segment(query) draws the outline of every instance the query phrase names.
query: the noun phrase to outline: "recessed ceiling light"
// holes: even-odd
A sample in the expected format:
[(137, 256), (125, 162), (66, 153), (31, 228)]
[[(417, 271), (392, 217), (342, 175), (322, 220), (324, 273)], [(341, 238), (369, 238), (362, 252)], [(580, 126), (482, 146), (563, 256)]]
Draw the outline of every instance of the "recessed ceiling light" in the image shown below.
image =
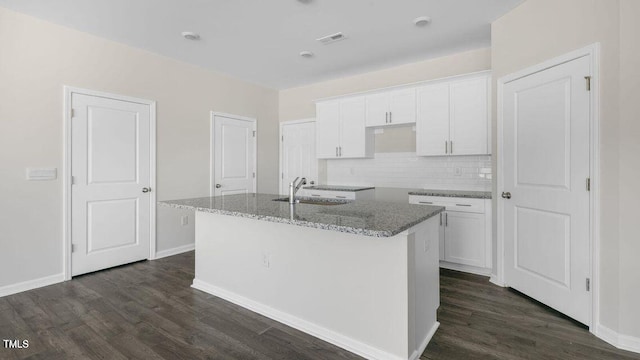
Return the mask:
[(305, 58), (309, 58), (313, 57), (314, 54), (310, 51), (302, 51), (298, 54), (302, 57)]
[(185, 39), (190, 40), (198, 40), (200, 39), (200, 35), (196, 33), (187, 31), (186, 31), (181, 34)]
[(415, 26), (422, 27), (426, 26), (427, 25), (431, 22), (431, 18), (427, 16), (422, 16), (414, 19), (414, 22)]
[(298, 2), (305, 4), (307, 4), (311, 2), (313, 0), (298, 0)]

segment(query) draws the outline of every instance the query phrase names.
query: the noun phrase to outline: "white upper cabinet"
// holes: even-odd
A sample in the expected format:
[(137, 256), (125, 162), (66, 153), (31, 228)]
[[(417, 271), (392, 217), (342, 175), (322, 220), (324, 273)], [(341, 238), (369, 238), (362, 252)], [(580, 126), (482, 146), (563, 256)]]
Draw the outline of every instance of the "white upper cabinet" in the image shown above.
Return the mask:
[(365, 127), (365, 98), (361, 96), (317, 103), (316, 136), (316, 157), (323, 159), (348, 158), (364, 158), (373, 156), (374, 136), (372, 130)]
[(334, 101), (330, 102), (324, 102), (316, 104), (316, 158), (330, 158), (337, 157), (337, 148), (340, 142), (339, 137), (339, 101)]
[(418, 120), (416, 124), (416, 151), (418, 155), (429, 156), (448, 155), (450, 123), (449, 84), (445, 83), (426, 86), (417, 90), (417, 102)]
[(450, 89), (451, 109), (450, 146), (449, 153), (455, 155), (465, 155), (486, 154), (490, 153), (488, 141), (489, 126), (488, 105), (488, 93), (489, 81), (488, 77), (481, 77), (452, 83)]
[(371, 127), (380, 126), (397, 125), (415, 123), (416, 119), (416, 92), (415, 88), (411, 88), (377, 93), (366, 96), (366, 126)]
[(424, 86), (417, 89), (417, 102), (416, 145), (417, 155), (428, 156), (457, 155), (469, 155), (490, 154), (489, 143), (489, 83), (490, 75), (482, 74), (454, 80), (441, 82)]

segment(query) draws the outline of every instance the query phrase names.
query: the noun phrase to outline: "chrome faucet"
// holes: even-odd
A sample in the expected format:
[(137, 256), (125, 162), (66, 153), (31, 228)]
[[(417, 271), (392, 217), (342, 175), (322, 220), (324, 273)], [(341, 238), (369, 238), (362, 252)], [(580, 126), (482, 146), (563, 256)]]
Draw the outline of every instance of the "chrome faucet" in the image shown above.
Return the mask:
[[(296, 177), (296, 179), (292, 181), (289, 185), (289, 202), (290, 204), (294, 204), (296, 203), (295, 199), (295, 195), (300, 188), (301, 186), (306, 184), (306, 178), (303, 177), (301, 180), (300, 177)], [(297, 181), (300, 180), (300, 182)], [(298, 182), (297, 184), (295, 183)]]

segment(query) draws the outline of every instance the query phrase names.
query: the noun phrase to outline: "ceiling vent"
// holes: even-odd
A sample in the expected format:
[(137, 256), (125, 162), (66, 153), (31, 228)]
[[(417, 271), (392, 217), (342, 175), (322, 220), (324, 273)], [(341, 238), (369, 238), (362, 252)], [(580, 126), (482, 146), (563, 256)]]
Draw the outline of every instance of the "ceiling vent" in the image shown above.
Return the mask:
[(316, 40), (325, 45), (326, 45), (339, 41), (344, 40), (346, 37), (343, 33), (340, 32), (333, 34), (319, 38)]

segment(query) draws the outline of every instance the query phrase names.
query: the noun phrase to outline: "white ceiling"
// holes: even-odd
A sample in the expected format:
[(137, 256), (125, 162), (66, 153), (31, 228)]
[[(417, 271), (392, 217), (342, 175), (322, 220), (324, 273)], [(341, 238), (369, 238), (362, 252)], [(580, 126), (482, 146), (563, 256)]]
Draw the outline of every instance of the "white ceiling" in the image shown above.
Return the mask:
[[(1, 6), (86, 32), (230, 75), (234, 77), (273, 88), (282, 89), (383, 68), (490, 45), (490, 23), (519, 4), (524, 0), (312, 0), (306, 4), (294, 0), (0, 0)], [(349, 39), (323, 46), (314, 39), (342, 31)], [(425, 27), (415, 27), (412, 20), (423, 15), (431, 17), (433, 22)], [(180, 36), (182, 31), (192, 31), (201, 34), (201, 41), (187, 41)], [(304, 50), (311, 51), (316, 55), (309, 60), (297, 55)]]

